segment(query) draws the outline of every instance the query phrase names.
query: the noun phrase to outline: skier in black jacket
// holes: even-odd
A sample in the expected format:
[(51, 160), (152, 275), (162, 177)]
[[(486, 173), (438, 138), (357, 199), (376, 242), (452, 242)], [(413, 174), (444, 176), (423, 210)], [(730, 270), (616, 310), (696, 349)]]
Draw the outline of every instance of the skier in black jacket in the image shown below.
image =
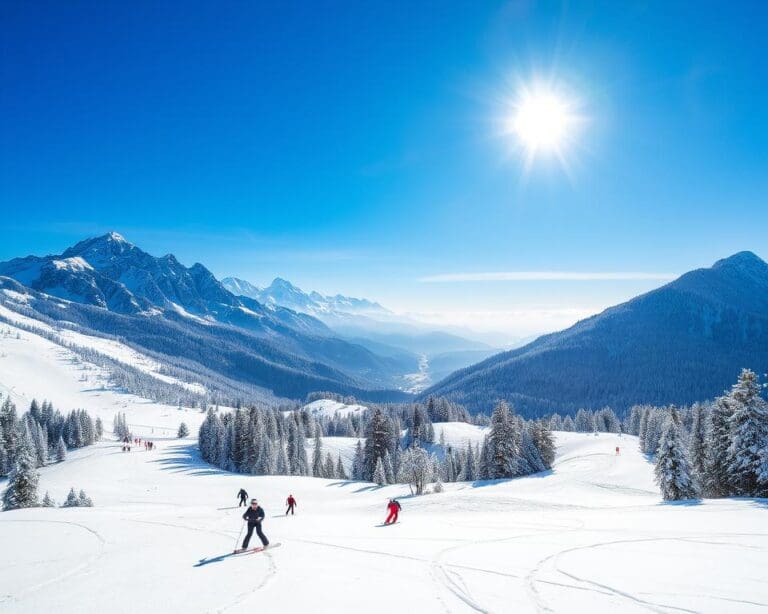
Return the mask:
[(242, 545), (243, 550), (247, 549), (254, 530), (254, 528), (264, 547), (267, 547), (270, 543), (262, 531), (261, 524), (265, 516), (264, 510), (259, 506), (256, 499), (252, 499), (250, 508), (244, 513), (243, 517), (248, 523), (248, 530)]
[(241, 488), (238, 494), (239, 499), (239, 503), (238, 507), (243, 506), (247, 506), (246, 499), (247, 501), (248, 493), (242, 488)]

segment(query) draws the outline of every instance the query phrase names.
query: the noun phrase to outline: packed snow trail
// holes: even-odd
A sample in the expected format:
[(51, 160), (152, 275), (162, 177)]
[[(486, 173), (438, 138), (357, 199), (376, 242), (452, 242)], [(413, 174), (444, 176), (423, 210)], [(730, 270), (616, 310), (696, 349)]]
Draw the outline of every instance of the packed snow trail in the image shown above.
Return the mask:
[[(506, 482), (447, 484), (444, 494), (410, 497), (407, 486), (377, 488), (368, 484), (297, 477), (257, 477), (228, 474), (199, 461), (194, 440), (157, 440), (157, 450), (122, 453), (117, 443), (106, 442), (71, 453), (66, 462), (41, 469), (41, 488), (60, 502), (71, 487), (84, 488), (96, 503), (94, 508), (20, 510), (0, 514), (0, 609), (4, 612), (74, 611), (81, 612), (242, 612), (251, 610), (333, 612), (348, 611), (389, 612), (394, 609), (426, 612), (756, 612), (768, 609), (768, 590), (762, 572), (768, 563), (767, 501), (732, 499), (680, 505), (663, 504), (653, 483), (651, 466), (638, 451), (635, 437), (558, 433), (558, 458), (552, 472)], [(230, 556), (241, 528), (243, 508), (237, 508), (237, 491), (243, 486), (265, 509), (264, 533), (282, 547), (252, 556)], [(382, 529), (387, 499), (397, 496), (403, 505), (398, 524)], [(295, 516), (284, 516), (284, 501), (293, 492), (300, 505)]]

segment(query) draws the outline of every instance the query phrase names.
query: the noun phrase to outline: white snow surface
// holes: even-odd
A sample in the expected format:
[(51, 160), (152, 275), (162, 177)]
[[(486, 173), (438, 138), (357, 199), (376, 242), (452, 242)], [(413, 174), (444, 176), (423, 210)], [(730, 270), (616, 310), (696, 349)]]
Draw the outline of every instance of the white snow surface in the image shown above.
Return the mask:
[[(406, 485), (377, 488), (368, 484), (304, 478), (242, 476), (220, 471), (199, 461), (193, 440), (159, 440), (156, 452), (121, 452), (117, 443), (105, 442), (70, 454), (65, 463), (42, 468), (41, 489), (61, 501), (71, 486), (85, 489), (95, 502), (94, 508), (20, 510), (0, 514), (3, 572), (0, 576), (0, 608), (5, 612), (77, 611), (86, 612), (246, 612), (255, 609), (270, 612), (388, 612), (399, 610), (426, 612), (761, 612), (768, 606), (768, 587), (762, 571), (768, 562), (768, 533), (765, 529), (766, 501), (728, 500), (673, 505), (663, 504), (653, 483), (650, 465), (638, 451), (636, 437), (558, 433), (559, 455), (552, 473), (496, 483), (448, 484), (444, 493), (409, 498)], [(242, 523), (235, 494), (242, 486), (266, 508), (265, 533), (279, 548), (259, 554), (227, 556), (236, 544)], [(381, 527), (386, 500), (397, 495), (404, 507), (398, 525)], [(299, 503), (297, 516), (285, 518), (283, 503), (290, 492)]]
[(352, 404), (348, 405), (343, 403), (328, 399), (320, 399), (305, 405), (303, 409), (314, 415), (332, 417), (337, 413), (341, 416), (346, 416), (350, 414), (361, 413), (365, 411), (367, 407), (357, 404)]
[[(764, 612), (768, 607), (768, 532), (765, 528), (768, 500), (731, 499), (665, 505), (653, 481), (652, 466), (638, 450), (636, 437), (557, 433), (558, 455), (552, 471), (512, 481), (445, 484), (445, 493), (411, 497), (405, 484), (380, 488), (370, 484), (295, 477), (230, 475), (200, 461), (194, 436), (180, 441), (173, 436), (182, 419), (195, 432), (204, 414), (176, 409), (103, 388), (104, 372), (78, 361), (70, 351), (31, 333), (12, 331), (0, 324), (0, 393), (10, 393), (22, 412), (33, 397), (49, 399), (64, 412), (79, 406), (105, 419), (108, 429), (115, 411), (125, 411), (133, 432), (156, 443), (156, 451), (123, 452), (113, 440), (70, 453), (65, 462), (41, 468), (40, 490), (62, 502), (71, 487), (86, 489), (95, 508), (31, 509), (0, 513), (0, 609), (3, 613), (72, 612), (82, 613), (313, 612), (561, 612), (565, 613), (666, 612)], [(264, 531), (279, 548), (256, 554), (229, 556), (243, 528), (235, 495), (242, 486), (267, 510)], [(484, 429), (459, 423), (435, 424), (436, 438), (444, 429), (447, 442), (458, 446), (480, 439)], [(350, 462), (356, 438), (323, 438), (323, 449)], [(388, 498), (398, 497), (404, 507), (398, 525), (381, 527)], [(300, 504), (295, 517), (284, 517), (284, 500), (291, 492)]]

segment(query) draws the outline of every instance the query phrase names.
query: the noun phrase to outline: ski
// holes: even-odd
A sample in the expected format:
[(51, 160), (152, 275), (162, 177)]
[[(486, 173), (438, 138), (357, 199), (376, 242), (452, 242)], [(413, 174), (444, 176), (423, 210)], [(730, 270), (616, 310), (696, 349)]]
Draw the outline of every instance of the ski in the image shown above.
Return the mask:
[(270, 544), (266, 547), (262, 546), (253, 548), (243, 549), (238, 549), (232, 552), (236, 555), (239, 554), (251, 554), (273, 549), (282, 545), (279, 541), (278, 543)]

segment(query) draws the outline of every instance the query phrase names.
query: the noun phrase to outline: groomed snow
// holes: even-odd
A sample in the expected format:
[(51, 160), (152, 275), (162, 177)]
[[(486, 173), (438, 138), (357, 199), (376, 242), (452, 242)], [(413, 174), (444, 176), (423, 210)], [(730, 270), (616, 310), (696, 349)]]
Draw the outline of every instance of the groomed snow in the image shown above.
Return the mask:
[[(557, 434), (561, 452), (552, 473), (493, 484), (448, 484), (443, 494), (409, 498), (406, 485), (377, 488), (367, 484), (303, 478), (255, 477), (228, 474), (199, 462), (193, 440), (160, 440), (157, 451), (122, 453), (117, 444), (106, 442), (71, 454), (65, 463), (42, 469), (41, 489), (62, 501), (70, 487), (85, 488), (97, 505), (91, 509), (33, 509), (0, 514), (3, 572), (0, 576), (0, 607), (5, 612), (77, 611), (82, 612), (278, 612), (393, 612), (636, 612), (759, 612), (768, 607), (768, 588), (762, 572), (768, 562), (768, 534), (765, 530), (766, 501), (727, 500), (691, 505), (665, 505), (653, 488), (650, 465), (638, 451), (636, 438), (605, 435)], [(262, 554), (226, 557), (236, 542), (241, 525), (235, 497), (240, 486), (259, 499), (267, 513), (264, 530), (281, 548)], [(404, 507), (400, 524), (381, 528), (386, 500), (398, 495)], [(285, 518), (283, 504), (289, 492), (299, 500), (297, 516)]]

